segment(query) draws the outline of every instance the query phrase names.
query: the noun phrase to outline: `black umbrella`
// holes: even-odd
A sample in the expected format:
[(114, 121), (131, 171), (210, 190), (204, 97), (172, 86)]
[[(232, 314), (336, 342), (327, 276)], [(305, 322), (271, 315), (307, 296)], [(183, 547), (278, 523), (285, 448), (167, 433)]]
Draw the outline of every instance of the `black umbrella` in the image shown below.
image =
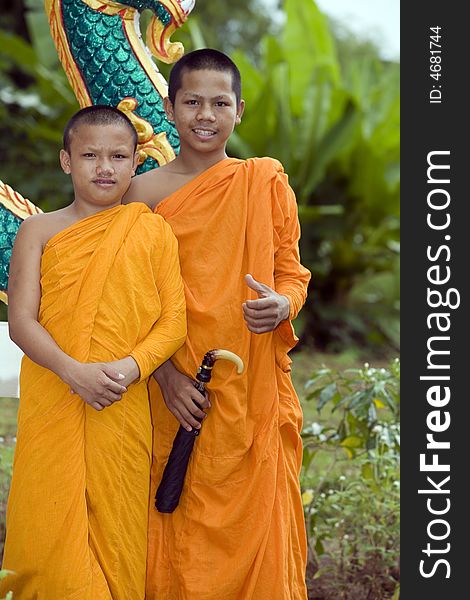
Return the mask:
[[(189, 460), (196, 438), (201, 430), (193, 428), (190, 432), (181, 425), (174, 439), (172, 448), (155, 497), (155, 505), (159, 512), (170, 513), (174, 511), (178, 504), (181, 495)], [(197, 373), (194, 385), (203, 396), (205, 392), (205, 384), (210, 381), (214, 362), (219, 359), (227, 359), (235, 363), (239, 374), (243, 371), (243, 363), (239, 356), (227, 350), (211, 350), (205, 354)]]

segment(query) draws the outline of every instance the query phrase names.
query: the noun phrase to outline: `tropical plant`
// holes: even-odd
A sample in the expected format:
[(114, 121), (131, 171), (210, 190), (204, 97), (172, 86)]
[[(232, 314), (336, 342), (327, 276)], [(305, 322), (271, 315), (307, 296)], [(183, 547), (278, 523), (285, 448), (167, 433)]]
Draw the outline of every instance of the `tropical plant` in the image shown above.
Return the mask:
[(325, 368), (316, 371), (306, 385), (306, 402), (316, 401), (319, 414), (326, 410), (327, 415), (323, 422), (308, 423), (303, 432), (304, 452), (301, 480), (310, 554), (310, 575), (316, 579), (312, 586), (330, 590), (332, 599), (355, 598), (354, 587), (367, 591), (367, 598), (381, 600), (391, 597), (396, 592), (399, 575), (398, 560), (399, 534), (399, 461), (400, 439), (399, 416), (399, 387), (400, 365), (396, 359), (388, 368), (374, 369), (367, 364), (362, 368), (342, 371)]
[(58, 152), (60, 148), (63, 128), (68, 119), (79, 107), (59, 63), (44, 14), (43, 3), (30, 0), (29, 5), (36, 9), (26, 13), (30, 41), (4, 29), (0, 29), (0, 151), (3, 158), (0, 165), (0, 178), (44, 209), (51, 210), (62, 206), (70, 201), (72, 189), (70, 181), (58, 167)]
[[(277, 10), (273, 5), (262, 0), (232, 0), (228, 3), (197, 0), (189, 21), (189, 27), (183, 29), (182, 33), (174, 37), (182, 40), (186, 48), (192, 49), (201, 46), (220, 48), (229, 54), (235, 49), (239, 49), (250, 54), (255, 59), (259, 58), (260, 46), (260, 41), (264, 33), (274, 33), (278, 28), (276, 18)], [(202, 33), (201, 44), (193, 44), (197, 40), (194, 36), (195, 29), (199, 29)]]
[(241, 71), (247, 108), (242, 122), (231, 139), (230, 150), (240, 157), (267, 155), (277, 158), (283, 163), (297, 196), (302, 227), (302, 256), (313, 275), (313, 291), (304, 311), (304, 333), (314, 338), (316, 344), (334, 349), (352, 342), (379, 345), (386, 342), (398, 348), (399, 164), (399, 74), (398, 64), (385, 64), (376, 53), (361, 53), (355, 61), (340, 65), (334, 41), (325, 18), (312, 0), (285, 0), (286, 21), (281, 36), (264, 36), (260, 63), (257, 67), (244, 52), (234, 52), (233, 56)]

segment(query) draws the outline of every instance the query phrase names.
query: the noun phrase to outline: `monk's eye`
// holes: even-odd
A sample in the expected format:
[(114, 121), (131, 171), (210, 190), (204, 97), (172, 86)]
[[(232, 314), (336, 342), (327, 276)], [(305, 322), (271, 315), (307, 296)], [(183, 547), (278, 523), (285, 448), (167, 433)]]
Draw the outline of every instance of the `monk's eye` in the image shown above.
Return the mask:
[(123, 159), (128, 158), (125, 155), (121, 154), (117, 154), (113, 155), (113, 158), (119, 159)]
[(189, 105), (194, 106), (198, 104), (197, 100), (196, 100), (192, 99), (194, 100), (189, 100), (185, 103)]
[(218, 107), (222, 107), (229, 106), (229, 103), (225, 101), (219, 101), (214, 104)]
[(94, 158), (95, 156), (95, 154), (93, 153), (85, 153), (82, 155), (86, 158)]

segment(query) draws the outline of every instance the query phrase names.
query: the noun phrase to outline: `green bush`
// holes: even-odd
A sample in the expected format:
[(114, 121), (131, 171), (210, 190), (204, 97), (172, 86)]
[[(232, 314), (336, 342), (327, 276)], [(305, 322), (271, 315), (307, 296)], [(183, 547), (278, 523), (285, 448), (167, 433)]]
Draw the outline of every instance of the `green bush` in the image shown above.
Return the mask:
[(5, 533), (5, 526), (6, 508), (9, 489), (12, 472), (12, 468), (16, 438), (18, 401), (16, 399), (0, 397), (0, 501), (0, 565), (3, 552), (3, 548)]
[(344, 599), (356, 598), (355, 588), (370, 599), (391, 598), (398, 590), (399, 514), (399, 462), (400, 440), (399, 412), (399, 386), (400, 364), (397, 358), (387, 368), (375, 369), (366, 364), (363, 368), (341, 371), (324, 368), (316, 371), (306, 385), (306, 401), (316, 401), (320, 422), (307, 423), (303, 431), (304, 453), (301, 480), (310, 554), (309, 573), (313, 589), (324, 588), (325, 598)]
[(0, 564), (3, 553), (3, 547), (5, 535), (5, 527), (6, 507), (10, 482), (11, 479), (14, 447), (9, 445), (4, 444), (4, 439), (2, 435), (0, 438)]
[(312, 290), (297, 329), (303, 328), (303, 337), (323, 349), (336, 351), (353, 344), (379, 349), (385, 344), (398, 349), (399, 240), (399, 64), (382, 62), (372, 46), (352, 58), (339, 60), (336, 44), (326, 19), (312, 0), (284, 0), (286, 20), (280, 36), (264, 36), (261, 42), (262, 54), (257, 65), (246, 52), (235, 52), (232, 56), (240, 68), (247, 107), (242, 122), (229, 142), (229, 151), (242, 158), (267, 155), (279, 159), (284, 165), (297, 197), (302, 228), (301, 250), (303, 261), (312, 272)]
[[(0, 570), (0, 580), (4, 579), (6, 577), (10, 574), (10, 571), (6, 570)], [(13, 594), (10, 590), (6, 595), (6, 596), (1, 599), (0, 600), (12, 600), (13, 598)]]
[[(3, 545), (5, 534), (5, 516), (6, 504), (11, 477), (14, 448), (4, 444), (4, 438), (0, 436), (0, 560), (3, 553)], [(8, 576), (10, 572), (6, 570), (0, 570), (0, 580)], [(14, 597), (11, 592), (8, 592), (6, 596), (0, 600), (10, 600)]]

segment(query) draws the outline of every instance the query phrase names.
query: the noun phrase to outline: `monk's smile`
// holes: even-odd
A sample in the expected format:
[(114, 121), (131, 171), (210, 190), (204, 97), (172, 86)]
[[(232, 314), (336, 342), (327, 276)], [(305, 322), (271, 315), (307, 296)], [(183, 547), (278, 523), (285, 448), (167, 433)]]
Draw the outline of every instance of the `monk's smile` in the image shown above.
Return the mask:
[(199, 138), (204, 140), (205, 139), (210, 138), (217, 134), (217, 130), (200, 127), (197, 127), (192, 129), (192, 130), (198, 137)]

